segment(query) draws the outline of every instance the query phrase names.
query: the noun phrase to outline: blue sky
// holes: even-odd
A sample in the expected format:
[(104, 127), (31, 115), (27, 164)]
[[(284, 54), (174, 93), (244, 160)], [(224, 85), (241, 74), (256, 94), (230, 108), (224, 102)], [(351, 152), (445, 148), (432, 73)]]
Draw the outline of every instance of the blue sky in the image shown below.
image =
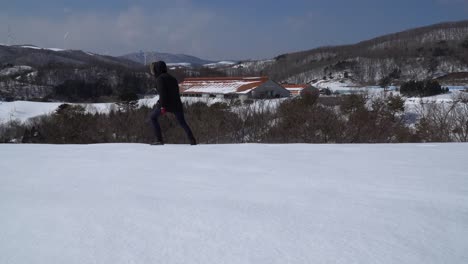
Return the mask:
[[(141, 50), (189, 54), (209, 59), (249, 59), (270, 58), (283, 53), (314, 48), (327, 45), (349, 44), (378, 36), (411, 28), (447, 21), (454, 21), (468, 19), (468, 0), (396, 0), (390, 1), (350, 0), (291, 0), (287, 1), (247, 0), (228, 1), (200, 0), (176, 0), (170, 1), (150, 0), (110, 0), (92, 1), (16, 0), (1, 3), (0, 16), (0, 43), (33, 44), (44, 47), (51, 47), (79, 49), (105, 54), (118, 55)], [(8, 38), (9, 27), (13, 38)]]

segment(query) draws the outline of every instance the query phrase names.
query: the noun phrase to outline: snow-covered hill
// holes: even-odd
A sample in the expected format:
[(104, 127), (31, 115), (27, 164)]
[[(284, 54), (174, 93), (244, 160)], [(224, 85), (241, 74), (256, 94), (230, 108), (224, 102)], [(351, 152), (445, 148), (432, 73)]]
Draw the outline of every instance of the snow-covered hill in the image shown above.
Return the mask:
[(147, 69), (136, 63), (125, 59), (95, 54), (89, 52), (78, 50), (64, 50), (53, 48), (43, 48), (32, 45), (0, 45), (0, 98), (11, 100), (37, 100), (50, 96), (54, 97), (54, 88), (68, 82), (83, 82), (93, 85), (98, 82), (111, 88), (115, 94), (118, 87), (122, 87), (124, 80), (123, 75), (128, 74), (135, 74), (140, 81), (146, 83), (150, 76), (147, 72)]
[[(276, 57), (271, 63), (255, 62), (241, 66), (237, 65), (233, 66), (239, 71), (248, 73), (253, 72), (266, 74), (278, 81), (285, 81), (293, 83), (307, 83), (325, 78), (339, 78), (344, 75), (350, 75), (361, 85), (377, 85), (382, 79), (389, 78), (396, 84), (400, 84), (405, 81), (444, 78), (453, 74), (467, 74), (468, 66), (466, 62), (466, 49), (463, 44), (468, 34), (468, 20), (463, 21), (442, 23), (403, 31), (375, 38), (350, 45), (328, 46), (298, 52), (283, 54)], [(459, 83), (465, 85), (466, 81)]]
[(79, 50), (67, 50), (56, 48), (45, 48), (32, 45), (0, 45), (0, 57), (2, 65), (4, 64), (21, 65), (26, 65), (32, 67), (39, 67), (56, 63), (71, 66), (96, 66), (97, 62), (103, 65), (115, 65), (131, 68), (138, 67), (140, 66), (136, 63), (126, 59), (109, 56), (95, 54), (90, 52)]
[(16, 264), (83, 263), (117, 264), (124, 263), (227, 263), (283, 264), (338, 263), (399, 263), (424, 264), (439, 263), (468, 264), (468, 165), (465, 158), (468, 144), (364, 145), (222, 145), (200, 146), (175, 145), (157, 146), (126, 144), (77, 146), (27, 145), (1, 145), (0, 153), (0, 263)]

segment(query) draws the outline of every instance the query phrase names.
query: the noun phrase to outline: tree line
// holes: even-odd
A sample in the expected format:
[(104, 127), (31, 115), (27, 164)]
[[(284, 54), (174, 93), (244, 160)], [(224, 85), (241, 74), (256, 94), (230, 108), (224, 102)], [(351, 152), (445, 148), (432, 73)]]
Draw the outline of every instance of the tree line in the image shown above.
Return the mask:
[[(243, 104), (236, 100), (226, 103), (216, 103), (211, 105), (201, 102), (186, 105), (186, 117), (199, 142), (203, 144), (236, 143), (393, 143), (416, 142), (466, 142), (468, 138), (468, 99), (460, 97), (451, 103), (424, 102), (417, 107), (418, 113), (405, 110), (405, 101), (402, 97), (389, 94), (377, 97), (364, 94), (356, 94), (334, 97), (320, 97), (313, 95), (307, 95), (303, 97), (288, 99), (273, 108), (268, 101), (253, 101)], [(148, 143), (153, 141), (154, 137), (149, 118), (152, 109), (146, 106), (140, 107), (133, 103), (136, 98), (128, 97), (128, 102), (123, 101), (107, 114), (87, 112), (82, 106), (64, 104), (52, 115), (36, 118), (27, 123), (11, 122), (0, 126), (0, 142), (48, 143), (57, 144), (83, 144), (121, 142)], [(161, 118), (161, 125), (168, 143), (186, 143), (184, 133), (169, 114)]]

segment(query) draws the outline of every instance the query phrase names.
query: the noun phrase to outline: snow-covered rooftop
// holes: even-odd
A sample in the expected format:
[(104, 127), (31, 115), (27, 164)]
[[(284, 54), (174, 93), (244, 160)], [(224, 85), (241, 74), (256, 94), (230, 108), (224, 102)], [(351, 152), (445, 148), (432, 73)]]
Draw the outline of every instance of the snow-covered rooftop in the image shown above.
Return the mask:
[(228, 94), (243, 93), (247, 93), (268, 81), (268, 77), (245, 77), (233, 78), (229, 77), (227, 78), (224, 77), (220, 78), (188, 78), (180, 84), (181, 91), (186, 94), (202, 93), (207, 94)]
[(301, 91), (310, 86), (309, 84), (282, 84), (283, 87), (289, 91), (290, 91), (291, 95), (298, 95), (302, 92)]
[(190, 67), (193, 65), (190, 63), (183, 62), (181, 63), (167, 63), (167, 66), (170, 67)]

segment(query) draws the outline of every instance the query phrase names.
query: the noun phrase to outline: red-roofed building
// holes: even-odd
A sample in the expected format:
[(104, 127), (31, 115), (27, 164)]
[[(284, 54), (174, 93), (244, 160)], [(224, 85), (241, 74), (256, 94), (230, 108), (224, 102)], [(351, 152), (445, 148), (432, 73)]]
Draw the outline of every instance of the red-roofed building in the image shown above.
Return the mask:
[(181, 94), (182, 96), (205, 97), (230, 98), (239, 98), (244, 100), (250, 98), (256, 99), (275, 98), (290, 97), (290, 92), (282, 86), (266, 77), (213, 77), (211, 78), (187, 78), (180, 84)]

